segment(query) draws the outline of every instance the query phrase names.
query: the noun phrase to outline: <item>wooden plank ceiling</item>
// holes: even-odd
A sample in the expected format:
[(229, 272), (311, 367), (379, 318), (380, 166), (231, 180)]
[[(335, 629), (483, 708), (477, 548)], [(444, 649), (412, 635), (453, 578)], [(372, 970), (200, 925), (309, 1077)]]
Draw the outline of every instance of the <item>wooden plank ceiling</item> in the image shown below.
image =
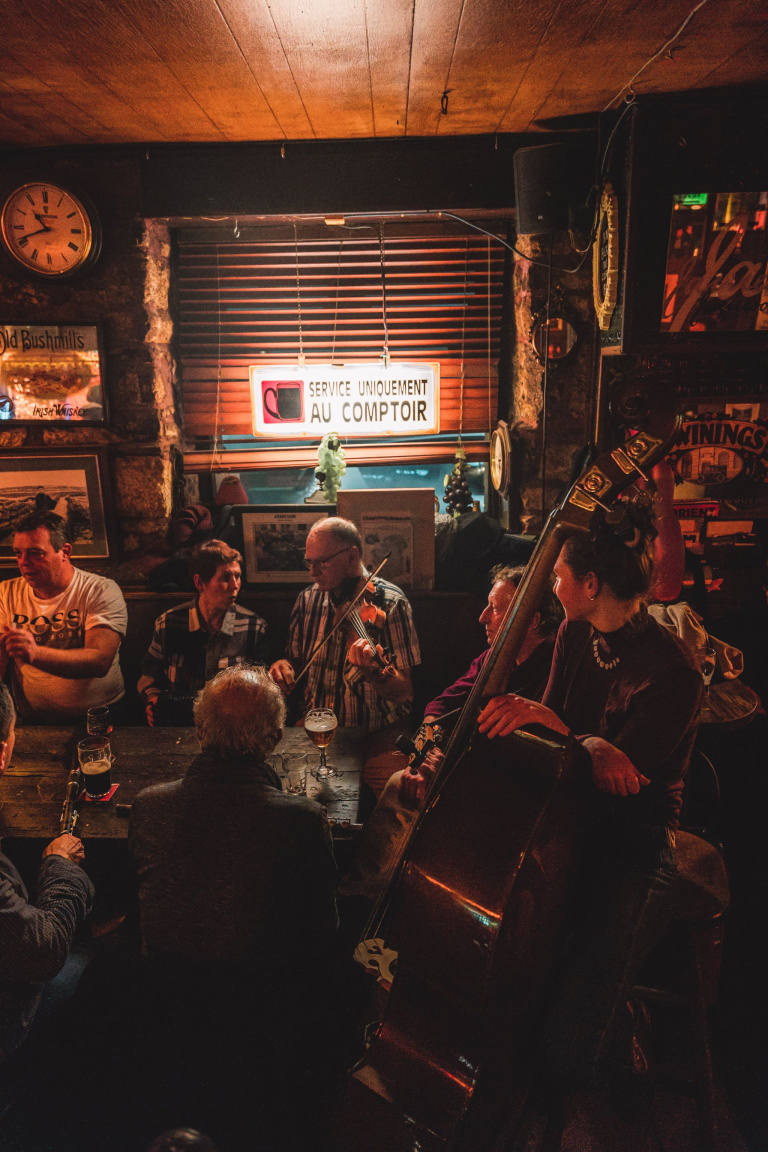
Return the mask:
[[(542, 121), (618, 107), (632, 77), (638, 95), (761, 82), (768, 73), (768, 6), (764, 0), (214, 0), (3, 0), (0, 69), (0, 144), (30, 146), (167, 141), (226, 141), (423, 136), (529, 131)], [(691, 16), (672, 49), (645, 66)]]

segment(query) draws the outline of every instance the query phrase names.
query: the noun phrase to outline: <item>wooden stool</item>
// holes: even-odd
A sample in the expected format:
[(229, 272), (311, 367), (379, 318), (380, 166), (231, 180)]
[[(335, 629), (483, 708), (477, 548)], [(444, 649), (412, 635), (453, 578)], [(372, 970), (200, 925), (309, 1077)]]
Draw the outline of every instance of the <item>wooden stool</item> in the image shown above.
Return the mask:
[(645, 1003), (679, 1007), (687, 1015), (690, 1032), (690, 1053), (687, 1061), (651, 1062), (649, 1070), (653, 1078), (692, 1081), (698, 1108), (700, 1141), (703, 1152), (713, 1152), (716, 1128), (714, 1080), (706, 1012), (716, 1001), (723, 940), (723, 914), (729, 902), (728, 878), (720, 850), (700, 837), (682, 831), (677, 833), (677, 846), (679, 881), (676, 917), (669, 930), (647, 962), (631, 995)]

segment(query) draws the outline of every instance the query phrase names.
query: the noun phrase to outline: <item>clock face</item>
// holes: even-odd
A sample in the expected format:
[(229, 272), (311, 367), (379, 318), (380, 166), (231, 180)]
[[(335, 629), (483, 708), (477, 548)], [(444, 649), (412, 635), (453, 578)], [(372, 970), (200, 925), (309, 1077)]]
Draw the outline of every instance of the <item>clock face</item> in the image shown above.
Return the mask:
[(491, 436), (490, 455), (490, 471), (492, 484), (496, 490), (504, 494), (509, 483), (509, 460), (510, 444), (506, 426), (495, 429)]
[(56, 279), (69, 276), (94, 260), (98, 254), (100, 236), (96, 218), (75, 195), (55, 185), (41, 182), (25, 184), (11, 193), (4, 205), (1, 218), (2, 238), (7, 252), (28, 271), (46, 278)]

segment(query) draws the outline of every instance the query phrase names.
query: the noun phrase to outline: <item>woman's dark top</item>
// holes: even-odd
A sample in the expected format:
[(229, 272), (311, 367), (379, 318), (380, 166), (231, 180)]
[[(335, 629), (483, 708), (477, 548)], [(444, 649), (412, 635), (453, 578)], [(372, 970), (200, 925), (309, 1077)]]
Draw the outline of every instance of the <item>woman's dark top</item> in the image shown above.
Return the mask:
[(558, 634), (551, 674), (543, 700), (579, 737), (594, 735), (602, 737), (626, 753), (638, 771), (652, 780), (637, 795), (616, 799), (629, 816), (675, 824), (679, 814), (683, 781), (696, 732), (702, 693), (702, 679), (687, 648), (668, 629), (662, 628), (644, 611), (633, 622), (612, 633), (601, 633), (586, 621), (564, 621)]

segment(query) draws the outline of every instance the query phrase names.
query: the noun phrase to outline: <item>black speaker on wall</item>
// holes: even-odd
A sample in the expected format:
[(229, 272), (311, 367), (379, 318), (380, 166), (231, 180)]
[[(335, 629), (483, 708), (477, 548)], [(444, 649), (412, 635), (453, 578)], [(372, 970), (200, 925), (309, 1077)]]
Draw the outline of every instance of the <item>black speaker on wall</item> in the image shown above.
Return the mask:
[(518, 234), (548, 234), (569, 228), (568, 178), (566, 158), (566, 145), (559, 143), (544, 145), (516, 150), (513, 159), (514, 183)]

